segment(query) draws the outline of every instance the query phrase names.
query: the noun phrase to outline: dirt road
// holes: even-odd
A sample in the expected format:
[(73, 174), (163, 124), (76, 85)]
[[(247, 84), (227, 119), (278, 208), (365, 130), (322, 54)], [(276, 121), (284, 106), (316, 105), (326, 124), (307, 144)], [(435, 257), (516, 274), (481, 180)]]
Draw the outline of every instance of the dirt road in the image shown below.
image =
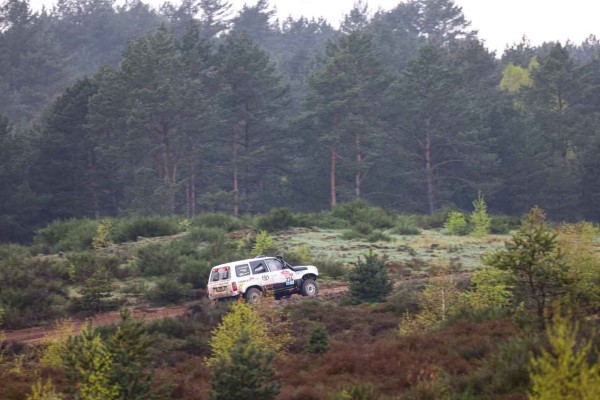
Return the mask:
[[(30, 345), (40, 344), (43, 340), (51, 340), (60, 333), (52, 326), (39, 326), (30, 328), (9, 331), (5, 331), (5, 341)], [(154, 308), (146, 307), (138, 307), (129, 309), (133, 318), (139, 320), (143, 320), (147, 322), (167, 318), (174, 318), (184, 315), (187, 309), (187, 303), (179, 306)], [(87, 322), (91, 321), (93, 326), (97, 327), (114, 323), (120, 322), (120, 313), (116, 311), (97, 314), (85, 319), (71, 319), (74, 329), (74, 333), (79, 332)], [(337, 297), (342, 295), (349, 289), (344, 285), (338, 285), (330, 287), (322, 287), (318, 296), (319, 299), (328, 299)], [(292, 298), (281, 301), (287, 303), (299, 301), (304, 297), (295, 294)], [(274, 305), (281, 303), (269, 298), (266, 302)]]

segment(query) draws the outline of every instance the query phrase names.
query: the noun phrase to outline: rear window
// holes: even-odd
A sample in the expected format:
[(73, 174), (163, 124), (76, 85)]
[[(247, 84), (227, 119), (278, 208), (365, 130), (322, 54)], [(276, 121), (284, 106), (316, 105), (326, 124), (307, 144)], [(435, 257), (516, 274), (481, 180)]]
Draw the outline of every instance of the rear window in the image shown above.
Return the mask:
[(217, 268), (213, 269), (212, 273), (211, 274), (211, 281), (228, 280), (230, 277), (230, 268), (231, 267), (227, 266), (225, 267)]

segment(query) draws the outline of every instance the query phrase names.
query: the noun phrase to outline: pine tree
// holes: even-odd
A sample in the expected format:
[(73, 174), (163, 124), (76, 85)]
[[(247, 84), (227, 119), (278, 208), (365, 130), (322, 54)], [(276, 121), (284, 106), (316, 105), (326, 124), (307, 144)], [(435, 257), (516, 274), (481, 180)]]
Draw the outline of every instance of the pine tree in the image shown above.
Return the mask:
[(350, 293), (354, 299), (358, 301), (373, 302), (383, 301), (391, 291), (392, 287), (387, 268), (387, 258), (379, 256), (371, 250), (368, 254), (364, 256), (364, 260), (359, 257), (355, 267), (351, 272), (349, 277), (350, 287)]
[(270, 400), (275, 398), (279, 393), (281, 386), (280, 382), (275, 379), (275, 372), (271, 365), (274, 353), (265, 351), (253, 345), (248, 332), (242, 331), (235, 341), (226, 358), (221, 358), (214, 368), (212, 387), (211, 400), (228, 400), (232, 399), (247, 400)]
[(546, 333), (549, 344), (549, 349), (542, 349), (540, 356), (532, 357), (530, 366), (531, 392), (528, 397), (531, 400), (560, 400), (583, 399), (595, 399), (600, 398), (600, 366), (597, 362), (590, 365), (589, 359), (592, 348), (592, 342), (579, 339), (579, 322), (573, 322), (571, 314), (561, 315), (559, 309), (554, 315), (551, 323), (546, 326)]
[(69, 385), (69, 390), (78, 400), (118, 400), (118, 386), (110, 381), (113, 363), (113, 357), (99, 335), (97, 335), (88, 324), (77, 336), (69, 338), (63, 357), (65, 376)]
[(555, 297), (565, 292), (571, 279), (568, 274), (568, 266), (561, 251), (557, 247), (557, 234), (551, 230), (545, 221), (545, 214), (538, 208), (533, 208), (517, 233), (513, 235), (511, 242), (505, 243), (505, 250), (500, 250), (488, 256), (483, 260), (486, 264), (499, 269), (511, 272), (515, 277), (518, 283), (526, 289), (527, 296), (526, 301), (534, 304), (538, 317), (541, 323), (551, 300)]
[(310, 354), (322, 354), (326, 353), (328, 349), (329, 339), (329, 335), (327, 330), (324, 326), (320, 325), (313, 330), (309, 338), (309, 342), (306, 351)]
[(148, 366), (148, 352), (152, 341), (143, 322), (133, 320), (128, 310), (124, 308), (121, 312), (121, 320), (115, 333), (107, 340), (106, 347), (112, 357), (112, 368), (110, 382), (118, 387), (118, 398), (124, 400), (143, 400), (151, 398), (152, 380), (152, 373)]
[(478, 192), (478, 197), (473, 202), (473, 210), (470, 217), (470, 222), (472, 226), (471, 235), (479, 238), (486, 235), (490, 234), (491, 224), (491, 219), (487, 212), (487, 205), (484, 198), (483, 194), (480, 192)]
[(222, 88), (220, 105), (222, 112), (220, 116), (224, 122), (222, 137), (230, 137), (231, 154), (225, 158), (231, 161), (228, 166), (232, 173), (233, 215), (237, 216), (243, 211), (260, 210), (265, 196), (271, 191), (267, 189), (276, 184), (273, 174), (273, 158), (278, 159), (278, 164), (284, 164), (280, 157), (282, 153), (277, 147), (282, 141), (281, 133), (277, 125), (277, 117), (288, 100), (288, 88), (282, 84), (275, 65), (266, 52), (251, 40), (248, 35), (233, 32), (226, 37), (217, 54), (217, 61), (219, 66), (218, 75)]
[(250, 335), (251, 345), (261, 351), (272, 351), (277, 352), (282, 350), (282, 344), (279, 338), (269, 335), (267, 330), (268, 326), (263, 321), (253, 307), (241, 302), (232, 305), (229, 313), (224, 316), (220, 325), (213, 330), (211, 339), (209, 344), (211, 348), (211, 356), (207, 361), (207, 365), (214, 366), (222, 360), (229, 359), (231, 350), (244, 331)]
[(366, 9), (358, 3), (345, 20), (345, 34), (327, 44), (325, 64), (310, 77), (311, 93), (308, 102), (309, 113), (305, 118), (316, 119), (317, 140), (327, 145), (330, 162), (329, 174), (330, 180), (330, 204), (333, 208), (337, 203), (337, 165), (340, 159), (346, 158), (353, 177), (353, 197), (360, 197), (364, 180), (380, 149), (380, 131), (377, 118), (381, 103), (382, 95), (391, 82), (390, 76), (385, 69), (373, 44), (372, 35), (365, 30)]

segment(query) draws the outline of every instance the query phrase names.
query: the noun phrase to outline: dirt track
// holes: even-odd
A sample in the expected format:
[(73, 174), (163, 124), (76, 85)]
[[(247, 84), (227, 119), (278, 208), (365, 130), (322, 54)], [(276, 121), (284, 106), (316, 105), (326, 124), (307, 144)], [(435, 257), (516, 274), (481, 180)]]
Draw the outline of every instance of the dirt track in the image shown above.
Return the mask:
[[(53, 336), (58, 333), (54, 327), (50, 326), (41, 326), (10, 331), (5, 331), (5, 342), (16, 342), (24, 344), (38, 344), (46, 338), (51, 340)], [(159, 319), (176, 317), (184, 314), (186, 310), (186, 305), (181, 306), (160, 308), (130, 308), (133, 318), (147, 321), (151, 321)], [(74, 326), (74, 331), (77, 332), (90, 320), (95, 327), (118, 322), (120, 319), (120, 314), (117, 310), (94, 315), (86, 319), (70, 319)]]
[[(59, 333), (53, 326), (42, 326), (10, 331), (5, 332), (5, 341), (31, 345), (39, 344), (45, 339), (50, 339)], [(167, 318), (173, 318), (184, 315), (188, 306), (184, 304), (179, 306), (158, 308), (140, 307), (130, 309), (133, 318), (146, 321), (147, 322)], [(85, 323), (91, 320), (92, 325), (96, 327), (116, 323), (120, 320), (120, 314), (117, 310), (112, 312), (100, 313), (86, 319), (71, 319), (74, 325), (74, 332), (81, 330)], [(320, 300), (337, 298), (343, 296), (348, 290), (348, 286), (339, 284), (330, 286), (322, 286), (317, 297)], [(266, 303), (274, 305), (299, 302), (304, 298), (299, 295), (294, 295), (290, 298), (279, 301), (270, 298), (266, 299)], [(468, 278), (472, 273), (462, 272), (453, 274), (454, 278), (459, 280)], [(429, 278), (410, 278), (402, 282), (416, 283), (425, 281)], [(432, 279), (439, 279), (440, 277)]]
[[(5, 341), (31, 345), (40, 344), (44, 339), (50, 340), (59, 332), (52, 326), (41, 326), (29, 328), (9, 331), (5, 331)], [(184, 315), (187, 309), (187, 305), (185, 304), (180, 306), (155, 308), (146, 307), (130, 308), (133, 318), (147, 322), (165, 318), (173, 318)], [(117, 310), (94, 315), (86, 319), (70, 319), (74, 326), (74, 333), (78, 332), (90, 320), (95, 327), (116, 323), (120, 321), (120, 314)], [(321, 299), (338, 297), (347, 291), (347, 286), (341, 285), (339, 286), (321, 288), (318, 297)], [(282, 301), (286, 303), (299, 301), (303, 298), (297, 294), (288, 299)], [(268, 298), (267, 303), (278, 304), (273, 300)]]

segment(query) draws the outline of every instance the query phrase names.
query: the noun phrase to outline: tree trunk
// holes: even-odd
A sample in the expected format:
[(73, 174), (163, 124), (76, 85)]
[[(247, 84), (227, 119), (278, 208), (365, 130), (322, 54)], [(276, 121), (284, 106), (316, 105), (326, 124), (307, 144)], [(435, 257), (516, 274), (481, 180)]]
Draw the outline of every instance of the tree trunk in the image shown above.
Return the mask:
[(331, 146), (331, 155), (330, 178), (330, 182), (331, 186), (330, 199), (331, 208), (335, 207), (337, 203), (336, 194), (336, 161), (337, 155), (335, 147)]
[(175, 185), (177, 169), (175, 157), (173, 157), (169, 139), (169, 127), (164, 126), (161, 133), (162, 135), (162, 146), (163, 150), (162, 159), (162, 173), (163, 182), (165, 186), (165, 194), (163, 206), (166, 213), (173, 214), (175, 210)]
[(100, 215), (98, 194), (98, 186), (96, 174), (96, 165), (94, 152), (90, 151), (88, 162), (88, 170), (90, 182), (90, 188), (92, 196), (92, 203), (95, 219), (99, 221)]
[(435, 198), (434, 200), (435, 193), (434, 180), (432, 164), (431, 143), (431, 137), (429, 129), (429, 120), (426, 120), (426, 126), (424, 151), (425, 159), (425, 164), (427, 183), (427, 196), (429, 209), (429, 213), (433, 215), (435, 208)]
[(237, 218), (239, 215), (239, 193), (238, 170), (238, 148), (239, 130), (239, 126), (236, 124), (233, 129), (232, 155), (233, 167), (233, 215)]
[(361, 185), (362, 177), (361, 172), (362, 160), (361, 145), (360, 136), (357, 132), (355, 139), (356, 159), (357, 163), (355, 175), (355, 195), (358, 199), (361, 195)]
[(194, 216), (196, 212), (196, 207), (195, 178), (195, 166), (193, 160), (189, 160), (188, 165), (188, 179), (186, 185), (186, 207), (188, 219)]

